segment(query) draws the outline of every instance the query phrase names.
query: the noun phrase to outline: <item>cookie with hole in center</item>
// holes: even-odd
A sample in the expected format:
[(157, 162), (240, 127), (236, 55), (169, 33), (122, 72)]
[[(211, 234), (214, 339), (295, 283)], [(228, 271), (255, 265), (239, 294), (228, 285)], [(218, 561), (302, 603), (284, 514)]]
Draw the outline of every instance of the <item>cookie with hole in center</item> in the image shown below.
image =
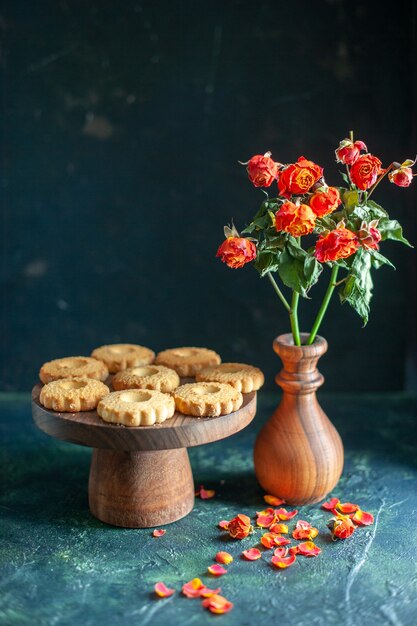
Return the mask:
[(110, 373), (115, 373), (133, 367), (144, 366), (153, 363), (156, 354), (150, 349), (141, 345), (131, 344), (110, 344), (101, 346), (93, 350), (91, 356), (104, 362)]
[(188, 383), (177, 388), (173, 393), (176, 409), (183, 414), (201, 417), (211, 417), (229, 414), (239, 409), (243, 402), (243, 397), (241, 393), (229, 384), (219, 383), (200, 382), (198, 383)]
[(161, 423), (173, 416), (175, 412), (175, 403), (173, 397), (155, 390), (141, 389), (132, 389), (113, 392), (101, 400), (97, 408), (97, 413), (104, 421), (113, 423), (122, 424), (129, 427), (145, 426), (149, 426), (157, 423)]
[(251, 365), (239, 363), (223, 363), (215, 366), (205, 368), (196, 374), (196, 381), (215, 382), (219, 382), (229, 384), (242, 393), (248, 393), (259, 390), (264, 383), (264, 376), (261, 370)]
[(40, 369), (39, 374), (40, 380), (45, 384), (57, 380), (65, 378), (82, 377), (90, 378), (102, 381), (106, 380), (109, 374), (107, 366), (103, 362), (91, 357), (76, 356), (74, 357), (66, 357), (54, 360), (44, 363)]
[(101, 381), (79, 377), (79, 378), (74, 377), (52, 381), (44, 385), (41, 390), (39, 400), (42, 405), (47, 408), (59, 412), (69, 412), (73, 413), (83, 411), (90, 411), (96, 408), (101, 399), (110, 393), (109, 388)]
[(158, 353), (155, 359), (155, 364), (162, 365), (175, 370), (180, 377), (194, 377), (198, 371), (206, 367), (221, 363), (221, 357), (214, 351), (206, 348), (192, 347), (180, 347), (162, 351)]
[(172, 369), (159, 365), (149, 365), (133, 368), (129, 368), (115, 374), (112, 381), (112, 385), (115, 390), (133, 389), (137, 388), (142, 389), (148, 389), (160, 391), (164, 393), (170, 393), (180, 385), (180, 379), (177, 373)]

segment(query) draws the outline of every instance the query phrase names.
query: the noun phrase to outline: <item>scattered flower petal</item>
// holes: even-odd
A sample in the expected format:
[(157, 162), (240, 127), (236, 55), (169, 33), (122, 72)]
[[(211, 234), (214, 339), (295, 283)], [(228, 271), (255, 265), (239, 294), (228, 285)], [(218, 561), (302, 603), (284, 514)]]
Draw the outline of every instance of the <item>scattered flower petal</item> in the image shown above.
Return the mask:
[(168, 597), (174, 594), (175, 593), (175, 589), (169, 589), (163, 582), (159, 582), (155, 584), (154, 588), (155, 594), (159, 597), (163, 598)]
[(208, 572), (215, 576), (221, 576), (227, 573), (227, 571), (222, 565), (216, 564), (215, 564), (208, 567)]
[(298, 553), (298, 546), (294, 546), (290, 548), (289, 549), (289, 553), (295, 555), (299, 554)]
[(333, 518), (329, 521), (327, 525), (331, 532), (334, 540), (341, 539), (346, 539), (354, 533), (356, 527), (352, 521), (349, 517), (339, 515), (337, 518)]
[(289, 530), (287, 525), (283, 523), (276, 523), (272, 525), (271, 525), (269, 529), (270, 532), (277, 534), (288, 534)]
[(285, 500), (282, 499), (272, 495), (264, 495), (264, 499), (266, 503), (271, 505), (274, 506), (279, 506), (285, 503)]
[(276, 568), (284, 569), (292, 565), (296, 560), (296, 556), (294, 554), (290, 554), (292, 555), (285, 557), (273, 556), (271, 560), (274, 566), (278, 567)]
[(307, 539), (311, 540), (318, 535), (318, 528), (312, 527), (310, 523), (302, 520), (298, 520), (296, 526), (296, 527), (292, 534), (293, 538), (298, 540)]
[(221, 588), (214, 589), (210, 589), (206, 587), (203, 587), (200, 591), (199, 595), (204, 598), (208, 598), (212, 597), (212, 596), (220, 593), (221, 589)]
[(311, 541), (309, 541), (302, 543), (298, 544), (297, 549), (297, 553), (307, 557), (313, 557), (317, 556), (321, 553), (321, 549), (317, 546)]
[(263, 528), (268, 528), (278, 520), (276, 516), (273, 512), (272, 514), (266, 515), (260, 515), (258, 516), (256, 521), (257, 525)]
[(290, 544), (290, 540), (280, 535), (270, 532), (263, 535), (260, 540), (263, 546), (269, 549), (278, 546), (282, 546)]
[(155, 537), (160, 537), (166, 534), (166, 530), (162, 529), (155, 529), (152, 534), (154, 538)]
[(210, 499), (214, 497), (216, 493), (215, 490), (206, 490), (202, 484), (196, 492), (195, 490), (195, 494), (198, 498), (198, 496), (202, 499)]
[(322, 504), (321, 506), (323, 509), (333, 511), (340, 502), (341, 501), (337, 498), (334, 497), (329, 500), (329, 501)]
[(262, 557), (261, 556), (261, 552), (256, 548), (252, 548), (242, 552), (242, 556), (246, 559), (252, 561), (257, 560)]
[(280, 520), (283, 521), (289, 520), (296, 516), (298, 512), (298, 510), (294, 510), (290, 512), (285, 509), (285, 508), (275, 509), (275, 513)]
[(365, 526), (370, 525), (374, 523), (374, 516), (370, 513), (363, 511), (359, 508), (354, 514), (350, 516), (350, 517), (354, 523), (361, 526)]
[[(282, 558), (286, 557), (289, 551), (288, 548), (280, 547), (279, 547), (274, 550), (274, 556), (276, 556)], [(291, 547), (290, 552), (292, 549)]]
[(338, 502), (335, 508), (343, 514), (348, 514), (353, 513), (359, 509), (359, 507), (357, 504), (347, 503), (342, 503)]
[(195, 578), (190, 581), (182, 586), (182, 592), (186, 597), (191, 598), (195, 598), (200, 597), (203, 590), (207, 589), (199, 578)]
[(228, 612), (234, 607), (233, 603), (229, 601), (225, 598), (217, 594), (216, 594), (202, 601), (202, 606), (205, 608), (216, 614), (223, 614)]
[(229, 522), (228, 529), (229, 533), (232, 538), (238, 539), (242, 539), (246, 537), (253, 532), (253, 527), (248, 516), (243, 514), (239, 514)]
[(234, 561), (232, 555), (227, 552), (223, 551), (221, 551), (216, 554), (215, 559), (217, 563), (224, 564), (228, 564)]
[(229, 526), (229, 521), (225, 520), (223, 520), (218, 523), (218, 525), (219, 527), (224, 530), (228, 530)]

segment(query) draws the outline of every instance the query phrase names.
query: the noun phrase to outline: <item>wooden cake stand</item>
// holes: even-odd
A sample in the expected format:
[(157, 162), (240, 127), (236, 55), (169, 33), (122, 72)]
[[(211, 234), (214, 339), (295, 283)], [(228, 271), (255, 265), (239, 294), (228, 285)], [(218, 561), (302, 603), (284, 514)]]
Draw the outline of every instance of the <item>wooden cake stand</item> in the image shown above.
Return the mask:
[(153, 527), (171, 523), (185, 516), (192, 510), (194, 503), (194, 483), (187, 448), (223, 439), (241, 430), (251, 422), (256, 412), (256, 392), (245, 394), (242, 407), (237, 411), (225, 416), (206, 418), (189, 417), (178, 413), (160, 425), (131, 427), (104, 422), (95, 411), (75, 413), (61, 413), (46, 409), (39, 403), (39, 396), (42, 385), (38, 384), (32, 390), (32, 415), (37, 426), (47, 434), (61, 440), (93, 448), (88, 488), (90, 512), (103, 522), (117, 526), (133, 528)]

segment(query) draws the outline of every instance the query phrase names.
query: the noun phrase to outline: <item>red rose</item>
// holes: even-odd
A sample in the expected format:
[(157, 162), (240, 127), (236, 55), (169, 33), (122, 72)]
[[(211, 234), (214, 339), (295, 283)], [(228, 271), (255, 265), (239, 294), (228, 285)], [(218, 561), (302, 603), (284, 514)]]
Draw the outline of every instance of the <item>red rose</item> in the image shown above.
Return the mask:
[(340, 517), (336, 519), (331, 519), (328, 524), (328, 527), (332, 533), (333, 539), (346, 539), (354, 533), (356, 527), (352, 521), (349, 517)]
[(281, 171), (278, 181), (280, 195), (289, 198), (293, 194), (306, 194), (323, 175), (323, 168), (322, 168), (311, 161), (307, 160), (303, 156), (298, 159), (296, 163), (290, 165)]
[(248, 536), (253, 530), (249, 517), (243, 514), (239, 514), (229, 522), (228, 530), (231, 537), (237, 539), (242, 539)]
[(359, 247), (359, 241), (356, 234), (342, 226), (333, 230), (326, 235), (321, 235), (316, 244), (315, 257), (322, 263), (329, 261), (335, 261), (339, 259), (346, 258), (355, 253)]
[(378, 245), (381, 240), (381, 235), (380, 231), (376, 228), (378, 221), (374, 220), (367, 224), (366, 222), (362, 222), (361, 227), (358, 233), (359, 242), (362, 247), (369, 250), (379, 250), (379, 245)]
[(309, 234), (314, 230), (316, 217), (313, 211), (308, 205), (304, 204), (297, 205), (289, 201), (284, 203), (276, 213), (276, 230), (290, 233), (292, 236), (297, 237)]
[(350, 139), (345, 139), (339, 143), (339, 148), (335, 150), (336, 157), (336, 161), (344, 164), (351, 165), (358, 159), (361, 150), (367, 150), (366, 145), (361, 141), (357, 141), (353, 143)]
[(216, 254), (216, 257), (220, 257), (223, 262), (227, 264), (231, 268), (241, 268), (247, 263), (255, 259), (257, 252), (255, 244), (251, 241), (247, 239), (238, 237), (228, 237), (219, 247)]
[(387, 175), (390, 181), (398, 186), (403, 187), (407, 187), (411, 184), (413, 176), (412, 171), (410, 167), (401, 167), (394, 170)]
[(350, 170), (350, 176), (353, 183), (361, 190), (367, 190), (375, 183), (379, 175), (382, 173), (381, 162), (378, 158), (370, 154), (364, 154), (355, 161)]
[(317, 217), (323, 217), (331, 213), (337, 209), (341, 202), (340, 195), (338, 189), (333, 187), (329, 187), (326, 191), (316, 192), (310, 199), (309, 204), (312, 209)]
[(280, 164), (274, 162), (270, 157), (271, 153), (269, 151), (263, 155), (255, 155), (249, 160), (247, 170), (249, 178), (255, 187), (269, 187), (277, 178)]

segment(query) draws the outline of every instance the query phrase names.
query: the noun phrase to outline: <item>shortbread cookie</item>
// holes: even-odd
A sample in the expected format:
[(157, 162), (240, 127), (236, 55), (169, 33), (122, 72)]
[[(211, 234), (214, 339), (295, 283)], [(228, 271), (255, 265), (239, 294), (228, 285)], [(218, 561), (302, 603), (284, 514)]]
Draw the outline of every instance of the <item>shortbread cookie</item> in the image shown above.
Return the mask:
[(229, 384), (217, 383), (201, 382), (199, 383), (191, 383), (180, 386), (173, 392), (176, 408), (178, 411), (186, 415), (201, 416), (214, 416), (225, 415), (237, 410), (241, 407), (243, 400), (242, 394), (236, 389)]
[(138, 389), (150, 389), (160, 391), (164, 393), (170, 393), (180, 385), (180, 379), (177, 373), (172, 369), (159, 365), (149, 365), (134, 368), (130, 368), (120, 372), (115, 375), (112, 381), (113, 388), (117, 390), (140, 388)]
[(89, 411), (95, 409), (102, 398), (110, 393), (109, 389), (103, 382), (96, 380), (79, 377), (56, 380), (48, 383), (42, 387), (39, 400), (42, 405), (49, 409), (60, 412), (72, 412)]
[(72, 377), (83, 377), (95, 379), (103, 381), (107, 378), (109, 373), (105, 364), (97, 359), (89, 357), (75, 356), (77, 357), (67, 357), (46, 362), (41, 368), (39, 374), (40, 380), (45, 384), (55, 380)]
[(175, 403), (173, 398), (169, 395), (154, 390), (134, 389), (129, 390), (119, 391), (111, 393), (100, 402), (97, 408), (98, 414), (104, 421), (121, 424), (132, 427), (137, 426), (148, 426), (157, 423), (161, 423), (173, 416), (175, 412)]
[(147, 347), (133, 344), (112, 344), (99, 347), (93, 350), (91, 356), (104, 362), (108, 368), (110, 373), (115, 373), (133, 367), (147, 365), (153, 363), (155, 357), (155, 353)]
[(240, 363), (223, 363), (212, 367), (205, 368), (196, 374), (196, 381), (217, 382), (226, 383), (233, 386), (234, 388), (243, 393), (249, 393), (253, 391), (257, 391), (264, 383), (264, 376), (261, 370), (253, 366)]
[(221, 363), (221, 358), (217, 353), (210, 349), (194, 347), (181, 347), (179, 348), (169, 349), (158, 353), (155, 360), (155, 364), (164, 365), (175, 370), (180, 377), (194, 377), (197, 372), (206, 367)]

